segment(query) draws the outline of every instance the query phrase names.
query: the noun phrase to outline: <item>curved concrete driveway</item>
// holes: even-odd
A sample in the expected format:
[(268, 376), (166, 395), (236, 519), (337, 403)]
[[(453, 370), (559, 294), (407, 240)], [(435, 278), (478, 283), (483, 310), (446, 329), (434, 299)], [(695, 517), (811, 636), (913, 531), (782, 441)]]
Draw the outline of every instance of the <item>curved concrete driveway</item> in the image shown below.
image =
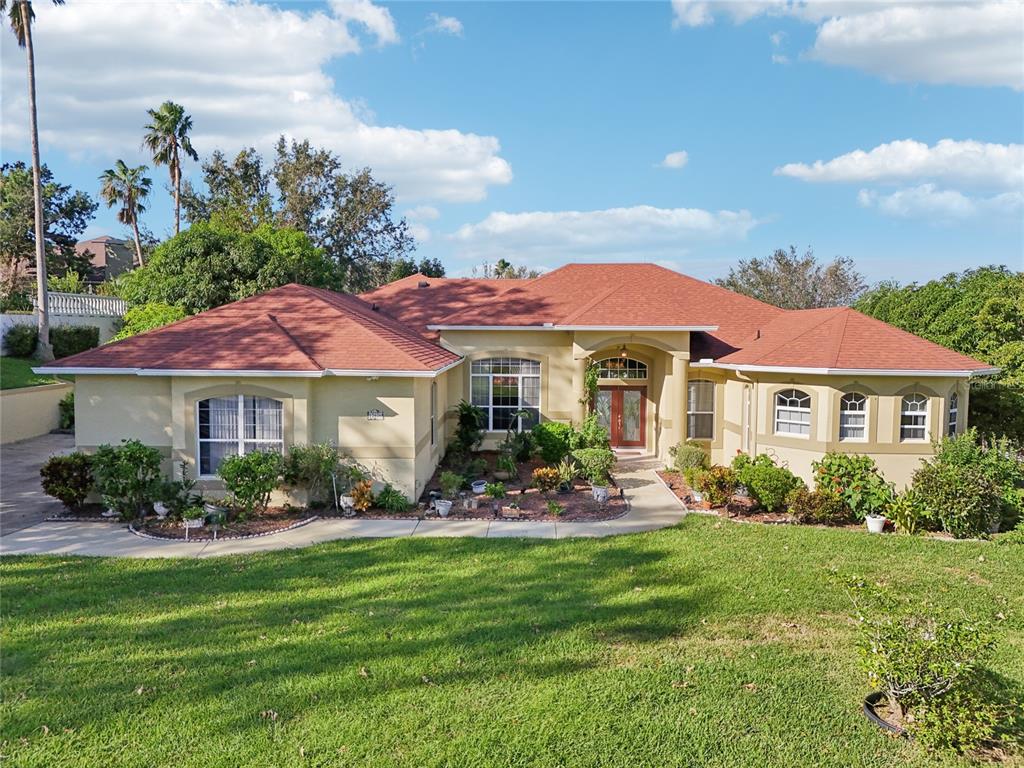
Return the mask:
[(676, 498), (659, 480), (653, 472), (660, 464), (649, 459), (621, 460), (617, 476), (630, 504), (630, 510), (624, 517), (602, 522), (537, 522), (515, 521), (322, 519), (299, 528), (270, 536), (245, 540), (188, 543), (153, 540), (136, 536), (120, 524), (100, 523), (42, 523), (0, 536), (0, 555), (52, 554), (142, 557), (204, 557), (297, 548), (336, 539), (413, 536), (566, 538), (575, 537), (597, 537), (654, 530), (676, 524), (686, 512)]

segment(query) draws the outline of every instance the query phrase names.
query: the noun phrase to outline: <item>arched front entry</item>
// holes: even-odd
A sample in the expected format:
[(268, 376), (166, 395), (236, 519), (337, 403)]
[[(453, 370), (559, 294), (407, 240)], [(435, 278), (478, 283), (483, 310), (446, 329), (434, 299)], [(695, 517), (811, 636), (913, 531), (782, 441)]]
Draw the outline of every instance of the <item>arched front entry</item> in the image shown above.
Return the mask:
[(617, 356), (603, 358), (596, 361), (599, 368), (599, 382), (595, 408), (599, 423), (609, 431), (612, 447), (645, 447), (647, 443), (647, 400), (648, 362), (621, 353)]

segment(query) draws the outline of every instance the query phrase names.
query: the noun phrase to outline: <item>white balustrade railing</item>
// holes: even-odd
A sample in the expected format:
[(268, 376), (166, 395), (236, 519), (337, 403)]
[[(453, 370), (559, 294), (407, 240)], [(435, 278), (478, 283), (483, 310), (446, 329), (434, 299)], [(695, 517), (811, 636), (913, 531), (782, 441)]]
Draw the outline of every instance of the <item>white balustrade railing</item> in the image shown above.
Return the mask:
[[(127, 309), (127, 304), (123, 299), (112, 296), (104, 296), (89, 294), (76, 294), (50, 291), (48, 295), (49, 303), (49, 312), (54, 315), (72, 315), (122, 317)], [(36, 304), (34, 296), (32, 304)]]

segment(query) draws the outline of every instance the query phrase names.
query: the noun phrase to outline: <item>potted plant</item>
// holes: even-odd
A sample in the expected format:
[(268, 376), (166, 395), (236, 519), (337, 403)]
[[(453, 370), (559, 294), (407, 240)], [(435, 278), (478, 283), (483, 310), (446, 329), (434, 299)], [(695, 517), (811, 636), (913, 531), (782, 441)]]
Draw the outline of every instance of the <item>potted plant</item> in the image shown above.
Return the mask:
[(488, 484), (486, 480), (481, 479), (472, 482), (471, 487), (472, 492), (477, 495), (481, 495), (486, 492), (486, 488)]
[(557, 489), (559, 493), (565, 494), (573, 492), (573, 483), (577, 473), (577, 468), (574, 462), (568, 457), (564, 457), (556, 468), (558, 475), (558, 484)]
[(185, 530), (185, 539), (188, 540), (190, 530), (200, 529), (204, 526), (208, 512), (204, 508), (196, 506), (187, 508), (182, 511), (182, 523)]
[(866, 514), (865, 520), (869, 533), (879, 534), (883, 533), (884, 527), (888, 519), (884, 515), (873, 513)]
[(518, 475), (518, 470), (516, 462), (513, 456), (504, 453), (497, 458), (496, 467), (494, 474), (494, 478), (498, 480), (510, 480)]
[(444, 518), (449, 515), (454, 500), (459, 490), (463, 486), (464, 479), (461, 475), (445, 470), (439, 478), (441, 487), (442, 497), (434, 501), (434, 506), (440, 517)]
[(484, 493), (492, 499), (492, 509), (496, 514), (499, 510), (500, 506), (499, 500), (505, 498), (506, 494), (506, 490), (504, 484), (500, 482), (493, 483), (487, 483)]

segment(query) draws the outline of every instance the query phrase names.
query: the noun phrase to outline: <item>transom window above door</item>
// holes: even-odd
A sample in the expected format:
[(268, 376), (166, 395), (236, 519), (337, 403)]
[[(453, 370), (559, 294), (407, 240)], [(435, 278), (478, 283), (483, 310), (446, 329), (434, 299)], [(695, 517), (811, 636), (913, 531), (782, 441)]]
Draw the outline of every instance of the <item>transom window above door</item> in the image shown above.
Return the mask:
[(648, 366), (641, 361), (626, 357), (612, 357), (601, 360), (597, 363), (599, 370), (599, 378), (606, 379), (648, 379)]
[(282, 403), (276, 399), (243, 395), (205, 399), (197, 402), (197, 431), (199, 476), (214, 476), (223, 458), (230, 455), (240, 455), (260, 451), (283, 452), (283, 436)]
[(503, 431), (511, 428), (516, 431), (528, 430), (538, 423), (540, 418), (541, 366), (540, 361), (518, 358), (490, 358), (472, 361), (471, 366), (471, 403), (486, 413), (485, 428), (490, 431)]

